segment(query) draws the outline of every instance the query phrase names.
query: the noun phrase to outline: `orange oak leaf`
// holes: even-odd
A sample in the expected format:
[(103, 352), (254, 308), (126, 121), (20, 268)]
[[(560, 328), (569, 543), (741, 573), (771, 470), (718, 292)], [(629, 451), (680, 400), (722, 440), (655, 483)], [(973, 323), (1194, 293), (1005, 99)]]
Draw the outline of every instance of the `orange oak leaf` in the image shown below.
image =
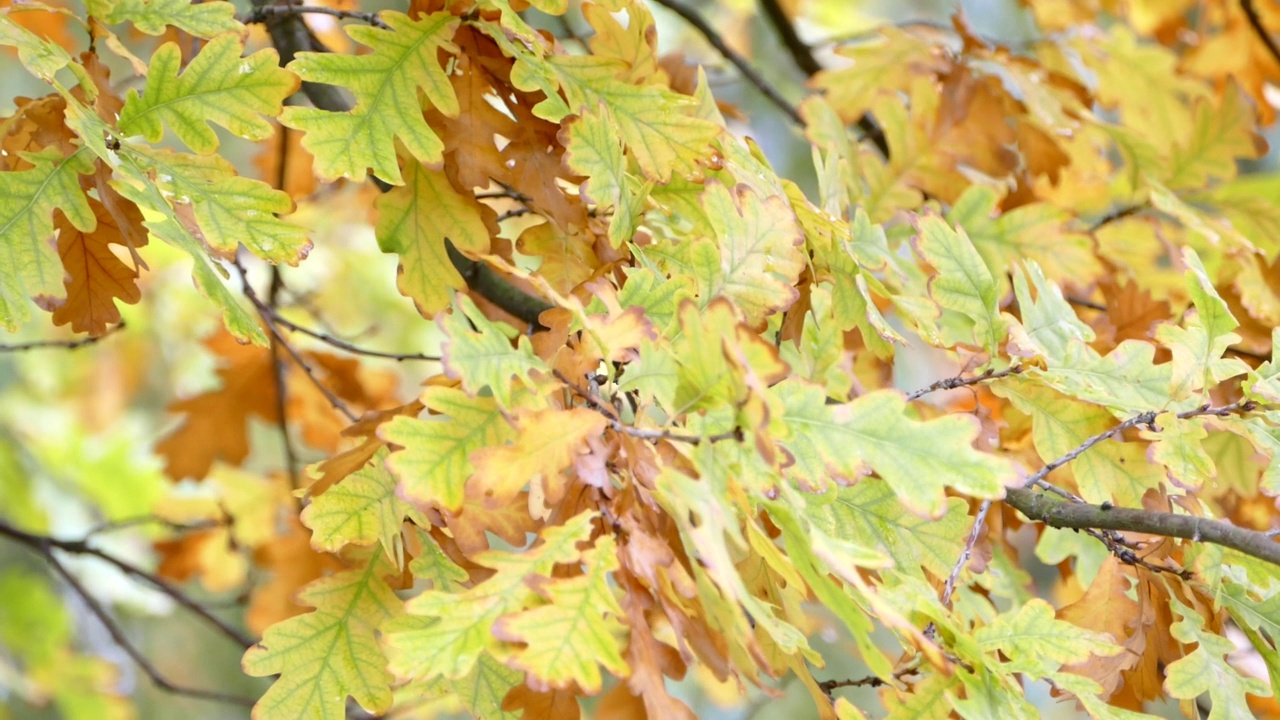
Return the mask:
[(36, 297), (37, 303), (53, 313), (53, 324), (60, 326), (70, 324), (73, 331), (98, 336), (105, 332), (107, 327), (122, 321), (116, 300), (135, 305), (142, 297), (137, 282), (140, 272), (140, 266), (132, 267), (121, 260), (111, 248), (115, 245), (133, 250), (146, 243), (147, 234), (138, 231), (143, 221), (141, 213), (135, 206), (117, 195), (108, 187), (106, 191), (114, 204), (111, 208), (94, 198), (87, 199), (97, 219), (97, 227), (91, 232), (81, 232), (59, 212), (55, 217), (54, 225), (58, 233), (57, 247), (67, 277), (64, 281), (67, 294), (65, 298)]
[(378, 428), (396, 416), (416, 417), (424, 407), (420, 401), (415, 400), (405, 405), (367, 414), (355, 423), (342, 430), (340, 434), (346, 438), (361, 438), (359, 444), (336, 454), (312, 467), (311, 473), (318, 476), (307, 488), (308, 496), (313, 497), (320, 495), (337, 482), (366, 465), (380, 449), (389, 445), (377, 435)]
[(523, 684), (512, 689), (503, 700), (502, 709), (509, 712), (520, 712), (521, 720), (578, 720), (581, 716), (581, 709), (577, 700), (577, 694), (573, 688), (562, 690), (553, 689), (547, 692), (538, 692)]
[(206, 340), (205, 345), (218, 359), (219, 388), (170, 404), (169, 412), (185, 414), (185, 419), (179, 426), (156, 445), (155, 452), (166, 460), (165, 474), (175, 481), (185, 478), (204, 479), (216, 459), (234, 465), (240, 464), (249, 454), (248, 423), (251, 416), (270, 423), (278, 418), (274, 360), (269, 350), (251, 345), (241, 345), (227, 331), (221, 331)]

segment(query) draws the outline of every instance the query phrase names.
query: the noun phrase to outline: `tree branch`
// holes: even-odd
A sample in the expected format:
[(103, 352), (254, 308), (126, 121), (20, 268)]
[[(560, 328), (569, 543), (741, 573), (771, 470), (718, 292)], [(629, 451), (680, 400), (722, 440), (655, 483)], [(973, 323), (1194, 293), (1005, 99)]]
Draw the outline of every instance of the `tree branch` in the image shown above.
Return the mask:
[(1252, 0), (1241, 0), (1240, 4), (1249, 24), (1262, 42), (1276, 63), (1280, 65), (1280, 47), (1265, 28)]
[(1022, 373), (1024, 369), (1020, 366), (1012, 366), (1000, 371), (988, 370), (979, 375), (968, 378), (958, 376), (942, 379), (924, 388), (919, 389), (907, 395), (907, 402), (916, 400), (928, 394), (936, 391), (957, 389), (982, 383), (988, 381)]
[(699, 32), (715, 50), (738, 70), (744, 78), (785, 114), (796, 124), (803, 127), (805, 123), (796, 106), (787, 100), (740, 54), (730, 48), (720, 35), (696, 12), (677, 0), (653, 0), (658, 4), (667, 8), (687, 22)]
[(210, 613), (206, 609), (163, 579), (115, 556), (89, 545), (87, 539), (77, 540), (63, 540), (25, 532), (0, 521), (0, 535), (30, 548), (47, 558), (53, 558), (52, 550), (57, 549), (71, 554), (91, 556), (107, 562), (128, 575), (142, 580), (173, 600), (179, 605), (208, 623), (222, 634), (245, 648), (251, 647), (254, 643), (253, 639)]
[[(1052, 472), (1075, 459), (1094, 446), (1130, 428), (1142, 425), (1149, 426), (1153, 431), (1158, 430), (1154, 423), (1160, 411), (1147, 411), (1130, 418), (1111, 428), (1088, 438), (1075, 448), (1046, 465), (1027, 479), (1022, 487), (1027, 488), (1038, 485), (1070, 500), (1082, 502), (1077, 497), (1045, 482), (1045, 478)], [(1257, 407), (1256, 403), (1245, 401), (1218, 407), (1203, 405), (1195, 409), (1176, 414), (1179, 419), (1189, 419), (1194, 417), (1209, 416), (1223, 417), (1240, 412), (1249, 412)]]
[[(534, 326), (539, 326), (537, 315), (553, 306), (544, 300), (531, 295), (513, 285), (486, 264), (473, 261), (463, 255), (446, 238), (446, 247), (450, 260), (470, 289), (509, 313)], [(266, 26), (280, 55), (282, 65), (298, 51), (329, 52), (328, 48), (316, 38), (295, 15), (276, 15), (276, 19), (291, 20), (302, 27), (291, 26), (284, 22), (277, 23), (267, 22)], [(330, 86), (318, 86), (321, 91), (314, 91), (304, 82), (302, 88), (315, 107), (333, 112), (348, 112), (351, 108), (351, 102), (342, 94), (322, 91)], [(385, 193), (393, 187), (373, 176), (374, 183)], [(263, 315), (273, 334), (278, 333), (271, 318)], [(255, 6), (260, 7), (266, 4), (263, 0), (255, 0)], [(287, 343), (286, 348), (296, 357)], [(254, 300), (255, 305), (261, 306), (260, 301)]]
[[(811, 48), (800, 38), (788, 16), (777, 0), (760, 0), (761, 7), (767, 20), (777, 33), (793, 61), (807, 77), (812, 77), (824, 69), (813, 54)], [(884, 158), (889, 158), (890, 150), (883, 131), (869, 114), (861, 115), (856, 124), (867, 139), (871, 141)]]
[(449, 259), (466, 283), (469, 288), (510, 314), (535, 327), (542, 327), (538, 318), (543, 311), (550, 309), (554, 306), (542, 299), (525, 292), (512, 284), (485, 263), (471, 260), (457, 250), (450, 240), (446, 237), (445, 246)]
[(949, 608), (959, 576), (968, 561), (985, 525), (987, 516), (993, 503), (989, 500), (984, 500), (979, 507), (974, 522), (963, 549), (946, 580), (941, 598), (943, 605)]
[(1280, 543), (1276, 543), (1268, 533), (1237, 527), (1228, 522), (1166, 512), (1143, 510), (1072, 502), (1024, 488), (1012, 488), (1007, 491), (1005, 502), (1032, 520), (1042, 522), (1051, 527), (1069, 529), (1092, 529), (1137, 532), (1219, 545), (1280, 566)]
[(251, 708), (255, 703), (254, 699), (230, 694), (178, 685), (168, 680), (159, 671), (126, 636), (123, 631), (102, 605), (50, 551), (38, 549), (52, 569), (80, 596), (92, 613), (102, 624), (115, 642), (149, 678), (156, 687), (165, 692), (177, 695), (214, 702)]
[(254, 306), (272, 337), (272, 343), (280, 345), (333, 407), (353, 423), (358, 417), (345, 402), (316, 377), (314, 370), (288, 342), (283, 336), (275, 322), (272, 310), (257, 294), (248, 279), (247, 272), (238, 260), (233, 262), (241, 277), (244, 294)]
[(331, 16), (342, 20), (353, 19), (378, 27), (388, 29), (387, 25), (378, 17), (377, 13), (350, 11), (320, 6), (310, 6), (290, 3), (288, 4), (268, 5), (264, 4), (258, 5), (244, 15), (241, 21), (246, 24), (266, 23), (270, 17), (277, 16), (309, 14), (321, 14)]
[(365, 348), (340, 339), (328, 334), (311, 329), (293, 322), (280, 315), (278, 311), (272, 310), (272, 318), (277, 324), (290, 330), (313, 338), (338, 349), (352, 354), (394, 360), (399, 362), (410, 361), (440, 361), (441, 357), (417, 353), (397, 353), (374, 350)]
[(125, 328), (125, 324), (122, 320), (119, 324), (106, 329), (101, 335), (71, 340), (48, 340), (9, 345), (0, 345), (0, 353), (21, 352), (36, 349), (55, 349), (74, 350), (97, 343), (109, 336)]

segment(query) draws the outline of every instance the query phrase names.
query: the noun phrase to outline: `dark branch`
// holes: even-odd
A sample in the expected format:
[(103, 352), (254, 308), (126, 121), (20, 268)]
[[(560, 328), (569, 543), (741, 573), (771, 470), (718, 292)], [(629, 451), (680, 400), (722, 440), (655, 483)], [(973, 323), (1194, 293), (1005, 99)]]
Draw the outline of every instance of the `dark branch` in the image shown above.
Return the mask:
[(143, 515), (119, 520), (100, 523), (89, 530), (85, 535), (86, 541), (96, 535), (117, 531), (144, 525), (158, 525), (175, 532), (188, 532), (225, 526), (226, 522), (211, 520), (188, 523), (179, 523), (154, 515)]
[(457, 250), (450, 240), (446, 237), (445, 246), (449, 259), (466, 283), (469, 288), (505, 311), (536, 328), (542, 327), (539, 321), (540, 314), (554, 306), (542, 299), (525, 292), (512, 284), (485, 263), (471, 260)]
[(1072, 502), (1024, 488), (1008, 489), (1005, 501), (1031, 519), (1056, 528), (1109, 530), (1135, 532), (1216, 544), (1280, 566), (1280, 545), (1267, 533), (1244, 529), (1223, 521), (1164, 512), (1096, 505)]
[(1267, 49), (1274, 61), (1280, 65), (1280, 47), (1265, 28), (1252, 0), (1241, 0), (1240, 5), (1251, 27)]
[(125, 322), (120, 323), (107, 329), (102, 335), (71, 340), (48, 340), (9, 345), (0, 345), (0, 353), (19, 352), (37, 349), (53, 349), (74, 350), (97, 343), (109, 336), (125, 328)]
[(734, 66), (744, 78), (785, 114), (796, 124), (803, 127), (805, 123), (797, 108), (782, 96), (780, 92), (766, 81), (762, 75), (741, 55), (728, 46), (724, 40), (700, 15), (677, 0), (654, 0), (658, 4), (667, 8), (693, 26), (717, 52)]
[(203, 607), (163, 579), (136, 566), (90, 545), (87, 539), (77, 540), (61, 540), (51, 537), (28, 533), (4, 523), (0, 523), (0, 535), (26, 546), (48, 558), (52, 558), (52, 550), (56, 549), (67, 553), (95, 557), (108, 563), (132, 577), (142, 580), (209, 624), (225, 636), (246, 648), (254, 645), (254, 640), (210, 613)]
[[(474, 261), (464, 256), (446, 240), (446, 248), (451, 261), (470, 289), (509, 313), (537, 328), (539, 314), (552, 306), (544, 300), (531, 295), (513, 285), (486, 264)], [(283, 64), (298, 51), (329, 52), (327, 48), (316, 38), (296, 16), (280, 15), (273, 18), (295, 21), (300, 27), (270, 22), (266, 25)], [(352, 104), (344, 95), (323, 90), (331, 86), (321, 85), (312, 90), (304, 81), (302, 89), (316, 107), (333, 112), (348, 112)], [(278, 335), (274, 319), (269, 313), (262, 315), (272, 333)], [(385, 193), (393, 187), (375, 177), (372, 181)], [(263, 304), (253, 296), (249, 297), (262, 313)], [(284, 346), (297, 361), (299, 359), (286, 342)], [(252, 293), (246, 281), (246, 293)], [(255, 6), (262, 7), (263, 3), (259, 0)], [(325, 388), (325, 396), (332, 396)]]
[(1111, 223), (1137, 214), (1149, 208), (1147, 203), (1139, 203), (1118, 208), (1101, 217), (1088, 228), (1087, 232), (1093, 233)]
[(373, 350), (358, 346), (325, 333), (314, 330), (297, 324), (285, 318), (273, 309), (271, 318), (279, 325), (289, 330), (306, 335), (341, 350), (352, 354), (393, 360), (401, 362), (406, 361), (440, 361), (441, 357), (417, 353), (396, 353)]
[[(324, 52), (328, 49), (315, 36), (300, 15), (292, 13), (277, 13), (267, 10), (263, 22), (279, 55), (279, 65), (283, 67), (290, 63), (298, 52)], [(302, 81), (301, 90), (315, 107), (338, 111), (350, 109), (350, 100), (338, 86)], [(254, 13), (270, 7), (281, 7), (264, 0), (254, 0)]]
[(344, 20), (356, 20), (385, 29), (389, 27), (374, 12), (360, 12), (343, 10), (320, 6), (311, 6), (296, 4), (280, 4), (278, 5), (258, 5), (243, 16), (241, 21), (246, 24), (266, 23), (273, 16), (292, 16), (304, 14), (320, 14), (327, 15)]
[[(777, 0), (760, 0), (760, 4), (767, 20), (777, 33), (793, 61), (807, 77), (812, 77), (824, 69), (813, 54), (812, 50), (799, 36), (792, 22)], [(857, 120), (857, 126), (867, 139), (871, 141), (885, 158), (889, 158), (890, 150), (883, 131), (869, 114), (865, 114)]]

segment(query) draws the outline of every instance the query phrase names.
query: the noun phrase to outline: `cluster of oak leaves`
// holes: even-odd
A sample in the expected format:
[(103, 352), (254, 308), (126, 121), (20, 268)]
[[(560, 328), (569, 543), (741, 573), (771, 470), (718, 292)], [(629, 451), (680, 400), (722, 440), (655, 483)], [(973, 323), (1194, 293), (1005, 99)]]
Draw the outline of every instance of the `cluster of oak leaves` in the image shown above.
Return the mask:
[[(1040, 34), (1015, 50), (982, 39), (958, 18), (953, 28), (886, 28), (839, 47), (798, 108), (818, 179), (810, 195), (775, 171), (711, 95), (706, 73), (680, 56), (658, 57), (651, 11), (629, 0), (582, 4), (588, 40), (559, 40), (528, 25), (519, 2), (418, 2), (337, 28), (313, 17), (313, 44), (280, 69), (275, 34), (245, 30), (228, 2), (93, 0), (89, 21), (31, 2), (0, 19), (0, 39), (52, 92), (17, 104), (0, 129), (0, 321), (13, 329), (44, 307), (57, 325), (98, 337), (120, 322), (118, 303), (149, 303), (143, 270), (157, 240), (177, 250), (224, 326), (204, 343), (218, 361), (216, 388), (168, 406), (182, 423), (155, 445), (170, 479), (216, 485), (214, 499), (166, 499), (153, 510), (173, 523), (215, 522), (156, 543), (160, 576), (219, 592), (248, 588), (247, 626), (263, 639), (243, 657), (247, 674), (278, 677), (255, 706), (256, 718), (341, 717), (350, 696), (368, 711), (412, 718), (460, 708), (481, 717), (576, 717), (580, 696), (600, 696), (599, 716), (691, 717), (669, 687), (688, 676), (709, 687), (778, 687), (777, 677), (803, 682), (822, 717), (862, 718), (862, 710), (814, 680), (825, 663), (812, 638), (839, 627), (838, 651), (866, 665), (889, 717), (1031, 717), (1022, 684), (1039, 680), (1095, 717), (1137, 717), (1146, 700), (1209, 698), (1214, 718), (1276, 711), (1266, 679), (1280, 675), (1280, 567), (1217, 545), (1129, 535), (1144, 564), (1127, 563), (1096, 537), (1047, 529), (997, 501), (977, 529), (973, 560), (943, 594), (981, 504), (1120, 422), (1156, 410), (1157, 421), (1097, 444), (1046, 478), (1080, 502), (1211, 516), (1265, 531), (1274, 522), (1280, 436), (1266, 405), (1280, 400), (1270, 329), (1280, 322), (1280, 178), (1237, 175), (1237, 164), (1265, 154), (1259, 130), (1276, 118), (1265, 91), (1280, 69), (1238, 2), (1133, 3), (1114, 18), (1091, 2), (1025, 2)], [(442, 337), (438, 369), (415, 399), (381, 360), (297, 330), (323, 318), (240, 288), (239, 264), (299, 265), (322, 233), (290, 220), (337, 198), (372, 222), (380, 250), (399, 256), (398, 288)], [(929, 345), (948, 351), (950, 373), (993, 373), (958, 396), (909, 402), (895, 387), (895, 360)], [(243, 469), (255, 423), (278, 424), (324, 460), (295, 473)], [(534, 328), (463, 281), (445, 240), (516, 293), (550, 305)], [(244, 177), (222, 156), (210, 123), (268, 146)], [(349, 108), (283, 104), (302, 81), (346, 88)], [(851, 129), (867, 112), (879, 124), (887, 154)], [(1251, 650), (1261, 671), (1232, 664), (1229, 631)], [(1060, 573), (1050, 588), (1027, 575), (1031, 554)], [(565, 1), (529, 0), (542, 18), (566, 13)], [(74, 57), (61, 47), (92, 35), (95, 51)], [(360, 181), (368, 170), (393, 188), (383, 195)], [(1194, 413), (1246, 400), (1249, 412)]]

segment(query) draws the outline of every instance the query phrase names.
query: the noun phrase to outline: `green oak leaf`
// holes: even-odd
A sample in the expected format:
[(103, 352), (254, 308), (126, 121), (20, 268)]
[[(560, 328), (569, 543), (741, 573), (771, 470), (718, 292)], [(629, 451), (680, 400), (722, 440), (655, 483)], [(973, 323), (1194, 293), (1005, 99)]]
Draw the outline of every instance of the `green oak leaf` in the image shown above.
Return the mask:
[(392, 706), (391, 677), (376, 638), (377, 628), (388, 620), (403, 614), (403, 604), (383, 578), (400, 572), (386, 561), (383, 553), (377, 553), (362, 566), (314, 581), (300, 592), (299, 601), (314, 608), (312, 612), (291, 618), (269, 627), (261, 641), (245, 653), (242, 663), (245, 672), (254, 677), (280, 676), (255, 705), (254, 717), (262, 720), (309, 718), (320, 720), (341, 720), (346, 717), (346, 700), (349, 695), (370, 712), (382, 713)]
[(144, 91), (130, 90), (120, 113), (119, 128), (124, 134), (140, 135), (153, 144), (160, 141), (166, 127), (193, 151), (208, 155), (218, 149), (219, 142), (209, 123), (220, 125), (235, 135), (252, 140), (262, 140), (272, 135), (273, 127), (263, 116), (273, 117), (279, 114), (283, 100), (298, 89), (298, 79), (278, 66), (278, 55), (274, 49), (261, 50), (247, 57), (241, 57), (244, 50), (241, 40), (233, 34), (223, 34), (208, 42), (194, 59), (179, 73), (182, 61), (181, 52), (176, 43), (165, 43), (153, 54)]
[(349, 90), (355, 98), (355, 106), (347, 112), (301, 107), (287, 107), (281, 116), (282, 124), (306, 133), (301, 143), (315, 156), (315, 171), (328, 181), (342, 176), (361, 181), (370, 168), (376, 177), (395, 185), (403, 182), (394, 147), (397, 139), (420, 163), (437, 164), (442, 160), (443, 143), (424, 120), (419, 91), (444, 115), (457, 116), (460, 105), (446, 74), (437, 59), (438, 49), (454, 50), (451, 39), (461, 20), (449, 12), (436, 12), (414, 20), (401, 13), (387, 10), (380, 15), (388, 29), (351, 25), (345, 29), (352, 39), (373, 50), (365, 55), (299, 52), (288, 68), (305, 81), (340, 86)]
[(98, 223), (80, 185), (79, 176), (93, 170), (89, 153), (82, 149), (65, 158), (56, 148), (46, 148), (37, 153), (23, 153), (21, 157), (34, 165), (31, 169), (0, 174), (0, 325), (12, 330), (30, 317), (30, 299), (37, 295), (60, 296), (63, 292), (64, 269), (52, 240), (54, 210), (62, 212), (75, 228), (83, 232), (92, 231)]

